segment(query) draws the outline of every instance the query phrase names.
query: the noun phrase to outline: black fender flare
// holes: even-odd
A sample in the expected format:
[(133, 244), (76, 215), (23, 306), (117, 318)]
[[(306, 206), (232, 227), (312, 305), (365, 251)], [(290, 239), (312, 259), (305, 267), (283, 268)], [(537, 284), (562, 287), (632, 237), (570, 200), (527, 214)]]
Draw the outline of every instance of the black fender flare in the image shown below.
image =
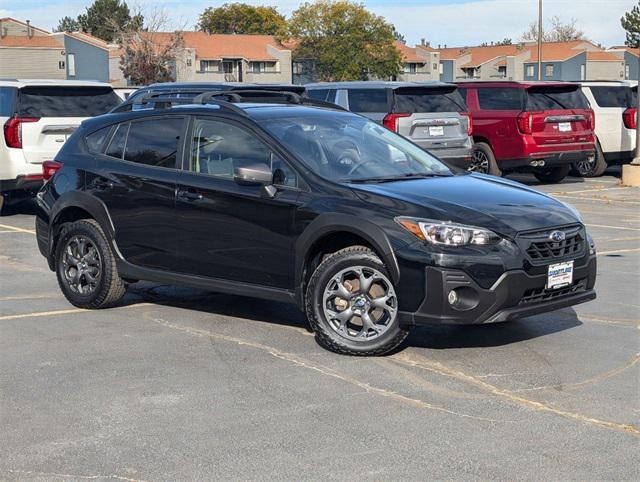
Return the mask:
[(295, 284), (296, 300), (300, 307), (304, 305), (304, 295), (303, 291), (307, 256), (314, 244), (320, 239), (332, 233), (347, 232), (365, 239), (381, 257), (389, 272), (394, 285), (399, 282), (400, 274), (399, 266), (390, 241), (382, 228), (374, 223), (352, 215), (333, 213), (319, 215), (309, 224), (296, 241), (294, 248), (295, 252)]
[(72, 191), (62, 195), (57, 199), (49, 217), (50, 221), (49, 238), (49, 256), (53, 255), (54, 240), (58, 230), (57, 226), (60, 215), (68, 208), (79, 208), (89, 213), (94, 220), (96, 220), (103, 230), (109, 243), (116, 249), (114, 238), (115, 234), (115, 229), (112, 221), (105, 204), (99, 199), (81, 191)]

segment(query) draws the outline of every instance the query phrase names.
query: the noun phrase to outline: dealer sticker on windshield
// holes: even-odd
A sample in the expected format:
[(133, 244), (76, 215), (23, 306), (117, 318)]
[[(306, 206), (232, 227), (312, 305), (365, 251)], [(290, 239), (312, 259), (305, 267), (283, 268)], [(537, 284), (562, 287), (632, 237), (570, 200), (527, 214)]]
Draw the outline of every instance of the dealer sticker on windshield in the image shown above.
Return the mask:
[(444, 136), (444, 126), (429, 126), (429, 135), (432, 136)]
[(567, 262), (559, 263), (548, 266), (548, 274), (547, 289), (555, 289), (570, 285), (573, 283), (573, 269), (574, 261), (569, 261)]
[(570, 122), (562, 122), (558, 124), (558, 128), (560, 132), (569, 132), (572, 130), (572, 126)]

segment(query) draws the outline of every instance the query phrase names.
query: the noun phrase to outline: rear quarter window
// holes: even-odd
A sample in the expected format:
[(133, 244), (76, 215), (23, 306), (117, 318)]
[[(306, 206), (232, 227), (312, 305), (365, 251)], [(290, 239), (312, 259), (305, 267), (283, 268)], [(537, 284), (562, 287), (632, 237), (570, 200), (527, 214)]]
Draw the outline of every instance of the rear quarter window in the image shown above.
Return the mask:
[(466, 103), (458, 89), (403, 89), (395, 92), (395, 111), (406, 113), (424, 113), (447, 112), (462, 112), (467, 110)]
[(331, 89), (313, 89), (307, 91), (307, 97), (311, 99), (323, 101), (327, 101), (331, 92)]
[(389, 109), (387, 93), (386, 89), (349, 89), (348, 92), (349, 110), (355, 112), (387, 113)]
[(484, 110), (498, 110), (503, 111), (522, 110), (523, 106), (523, 89), (517, 88), (478, 88), (477, 91), (478, 100), (480, 108)]
[(15, 101), (17, 89), (12, 87), (0, 87), (0, 117), (12, 117), (14, 113), (15, 109)]
[(587, 99), (579, 88), (571, 86), (572, 87), (536, 87), (527, 89), (527, 99), (526, 106), (527, 110), (534, 111), (574, 109), (589, 109), (590, 107)]
[(624, 86), (592, 86), (589, 87), (594, 98), (598, 106), (605, 108), (616, 108), (614, 107), (626, 108), (632, 106), (632, 95), (631, 88)]
[(92, 117), (104, 114), (120, 104), (121, 100), (111, 87), (86, 87), (78, 86), (70, 87), (48, 86), (33, 86), (20, 89), (17, 104), (17, 111), (19, 116), (30, 117)]
[(89, 152), (99, 154), (103, 153), (105, 149), (111, 130), (111, 125), (98, 130), (86, 136), (85, 141)]
[(152, 119), (141, 121), (131, 122), (126, 142), (124, 159), (128, 161), (151, 166), (170, 168), (175, 168), (179, 143), (182, 134), (184, 122), (184, 118), (166, 118), (162, 119)]

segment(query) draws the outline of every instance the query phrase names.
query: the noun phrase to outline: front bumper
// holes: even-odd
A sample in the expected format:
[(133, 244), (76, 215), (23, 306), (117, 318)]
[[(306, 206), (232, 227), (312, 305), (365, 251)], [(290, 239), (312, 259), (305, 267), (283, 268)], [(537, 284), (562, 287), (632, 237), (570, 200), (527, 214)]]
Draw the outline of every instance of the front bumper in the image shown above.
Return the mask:
[[(477, 284), (465, 271), (431, 266), (425, 267), (425, 295), (423, 301), (415, 312), (400, 311), (400, 322), (407, 325), (434, 324), (481, 324), (507, 321), (571, 306), (595, 299), (596, 295), (594, 288), (596, 276), (596, 255), (591, 255), (575, 261), (574, 270), (573, 285), (555, 290), (546, 290), (547, 272), (533, 275), (521, 270), (512, 270), (504, 272), (490, 288), (484, 288)], [(451, 305), (448, 300), (448, 294), (452, 289), (462, 294), (459, 304)]]

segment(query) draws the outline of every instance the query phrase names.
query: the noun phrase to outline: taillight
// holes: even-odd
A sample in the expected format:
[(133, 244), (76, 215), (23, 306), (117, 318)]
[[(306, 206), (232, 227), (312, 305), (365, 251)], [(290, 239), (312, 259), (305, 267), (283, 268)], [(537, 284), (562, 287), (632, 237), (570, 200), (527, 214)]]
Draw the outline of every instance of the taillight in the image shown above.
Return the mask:
[(42, 176), (45, 181), (47, 181), (53, 177), (55, 173), (63, 167), (63, 164), (59, 162), (50, 160), (51, 161), (44, 161), (42, 164)]
[(473, 132), (473, 125), (471, 113), (467, 112), (461, 112), (460, 114), (466, 117), (467, 117), (467, 132), (468, 136), (471, 136)]
[(523, 134), (532, 134), (532, 125), (533, 117), (530, 112), (521, 112), (517, 118), (517, 126), (519, 131)]
[(384, 117), (383, 121), (383, 125), (388, 129), (394, 132), (398, 133), (398, 118), (404, 118), (408, 117), (412, 114), (404, 113), (395, 113), (393, 114), (388, 114)]
[(588, 123), (590, 130), (594, 131), (595, 129), (595, 115), (593, 111), (591, 110), (589, 110), (587, 115)]
[(4, 124), (4, 136), (7, 147), (14, 148), (22, 148), (22, 124), (27, 123), (38, 122), (40, 118), (24, 117), (13, 117)]
[(623, 120), (624, 124), (627, 129), (637, 129), (637, 108), (627, 108), (623, 113)]

